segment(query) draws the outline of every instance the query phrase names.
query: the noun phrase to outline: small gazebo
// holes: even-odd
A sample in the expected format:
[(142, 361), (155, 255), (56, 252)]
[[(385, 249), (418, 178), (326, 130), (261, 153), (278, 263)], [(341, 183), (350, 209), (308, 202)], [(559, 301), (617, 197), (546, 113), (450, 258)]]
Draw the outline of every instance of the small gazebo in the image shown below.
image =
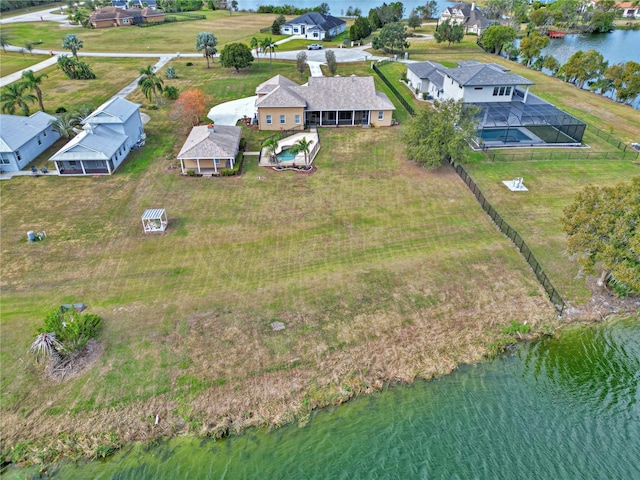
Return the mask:
[(142, 220), (143, 228), (145, 233), (156, 232), (160, 232), (165, 231), (168, 223), (168, 221), (165, 209), (147, 209), (142, 216)]

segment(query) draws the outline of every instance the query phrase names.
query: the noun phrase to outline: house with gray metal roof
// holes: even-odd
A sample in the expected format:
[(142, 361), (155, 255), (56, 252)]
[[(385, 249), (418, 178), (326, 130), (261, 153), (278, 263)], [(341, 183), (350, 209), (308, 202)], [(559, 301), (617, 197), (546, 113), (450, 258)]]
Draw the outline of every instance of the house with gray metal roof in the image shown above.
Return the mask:
[[(268, 94), (259, 94), (256, 103), (259, 128), (263, 130), (278, 130), (301, 129), (306, 125), (329, 126), (346, 126), (374, 124), (378, 126), (391, 126), (395, 106), (384, 93), (376, 91), (373, 77), (364, 77), (350, 76), (348, 77), (310, 77), (307, 84), (292, 86), (281, 81)], [(255, 92), (265, 91), (265, 84), (261, 84)]]
[(316, 40), (323, 40), (326, 38), (332, 38), (346, 30), (346, 22), (339, 18), (328, 15), (324, 15), (317, 12), (308, 12), (290, 21), (283, 24), (281, 28), (281, 33), (289, 35), (300, 35), (307, 39)]
[(83, 130), (50, 158), (60, 175), (74, 176), (81, 175), (99, 175), (112, 174), (125, 160), (131, 149), (136, 149), (143, 145), (145, 136), (140, 115), (140, 105), (119, 97), (114, 97), (98, 108), (82, 122)]
[(221, 169), (233, 169), (238, 153), (242, 130), (240, 127), (209, 124), (210, 125), (194, 126), (177, 157), (180, 161), (183, 175), (190, 170), (205, 176), (219, 175)]
[(53, 116), (39, 111), (28, 117), (13, 115), (0, 115), (0, 171), (20, 171), (53, 144), (61, 135), (52, 128), (52, 123), (57, 119)]

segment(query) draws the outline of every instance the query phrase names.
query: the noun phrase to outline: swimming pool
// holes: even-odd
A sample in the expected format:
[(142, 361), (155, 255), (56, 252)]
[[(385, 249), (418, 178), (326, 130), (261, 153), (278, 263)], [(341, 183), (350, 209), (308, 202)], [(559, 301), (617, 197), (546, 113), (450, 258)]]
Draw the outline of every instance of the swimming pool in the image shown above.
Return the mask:
[(281, 152), (277, 154), (277, 157), (280, 162), (284, 162), (296, 160), (297, 154), (291, 153), (287, 147), (286, 149), (281, 150)]
[(478, 136), (486, 141), (498, 141), (506, 143), (516, 143), (524, 141), (529, 142), (533, 141), (532, 138), (519, 129), (515, 128), (505, 129), (507, 128), (501, 128), (497, 129), (486, 129), (478, 131)]

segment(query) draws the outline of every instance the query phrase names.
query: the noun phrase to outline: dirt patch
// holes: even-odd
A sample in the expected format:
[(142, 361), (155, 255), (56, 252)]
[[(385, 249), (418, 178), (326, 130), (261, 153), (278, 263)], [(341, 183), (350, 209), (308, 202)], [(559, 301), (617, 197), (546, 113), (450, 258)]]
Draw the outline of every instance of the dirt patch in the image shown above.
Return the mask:
[(67, 355), (56, 367), (48, 366), (45, 372), (45, 376), (50, 379), (58, 382), (65, 381), (78, 376), (93, 366), (104, 350), (104, 346), (100, 343), (93, 339), (88, 341), (84, 348), (77, 352)]
[(600, 320), (609, 315), (620, 315), (631, 314), (640, 311), (640, 297), (635, 296), (630, 296), (626, 298), (618, 298), (609, 288), (599, 286), (596, 277), (591, 276), (586, 279), (587, 286), (592, 293), (591, 298), (588, 302), (575, 306), (569, 306), (565, 311), (563, 315), (564, 318), (571, 321), (592, 320), (596, 319)]

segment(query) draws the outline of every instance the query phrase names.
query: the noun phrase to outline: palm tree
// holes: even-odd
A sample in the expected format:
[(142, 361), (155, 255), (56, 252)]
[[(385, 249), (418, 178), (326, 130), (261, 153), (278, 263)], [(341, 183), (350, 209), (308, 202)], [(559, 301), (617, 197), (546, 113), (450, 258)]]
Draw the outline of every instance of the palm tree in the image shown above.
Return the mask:
[(266, 149), (267, 153), (269, 154), (271, 158), (273, 163), (280, 164), (276, 154), (276, 151), (279, 145), (280, 138), (281, 137), (277, 134), (267, 139), (263, 142), (262, 147)]
[(1, 105), (0, 109), (3, 113), (7, 113), (11, 115), (15, 114), (17, 108), (21, 109), (25, 116), (29, 116), (29, 107), (26, 102), (33, 102), (38, 99), (32, 94), (25, 94), (25, 90), (28, 88), (26, 84), (22, 82), (15, 82), (5, 86), (0, 95), (0, 99)]
[(272, 65), (272, 54), (275, 50), (276, 46), (277, 47), (270, 36), (267, 36), (269, 37), (265, 37), (260, 43), (260, 45), (265, 53), (268, 49), (269, 50), (270, 60), (270, 69)]
[(259, 61), (259, 51), (258, 47), (260, 46), (260, 43), (256, 37), (252, 37), (251, 41), (250, 42), (250, 47), (251, 49), (256, 51), (256, 56), (258, 59), (258, 63)]
[(304, 153), (305, 161), (305, 166), (308, 170), (309, 167), (308, 158), (313, 140), (308, 140), (306, 137), (302, 137), (299, 141), (292, 146), (289, 150), (290, 153), (295, 154), (302, 152)]
[(45, 111), (42, 98), (42, 92), (39, 85), (41, 84), (44, 78), (47, 78), (47, 74), (43, 74), (37, 75), (31, 70), (27, 70), (22, 73), (22, 78), (24, 83), (30, 90), (35, 91), (40, 108), (42, 112), (46, 112)]
[(56, 116), (56, 120), (52, 123), (52, 127), (54, 131), (58, 132), (62, 136), (68, 139), (72, 138), (76, 133), (75, 128), (79, 123), (75, 115), (70, 112), (66, 112)]
[(155, 74), (153, 66), (147, 66), (146, 68), (140, 69), (141, 76), (138, 82), (138, 84), (146, 98), (150, 101), (155, 98), (156, 107), (158, 104), (158, 91), (161, 95), (163, 91), (163, 80)]
[(78, 38), (76, 34), (68, 34), (63, 38), (62, 47), (71, 51), (76, 60), (78, 59), (77, 51), (83, 47), (83, 41)]
[(9, 38), (5, 33), (1, 32), (0, 33), (0, 44), (4, 52), (5, 51), (6, 53), (6, 46), (10, 45)]
[(49, 333), (40, 333), (33, 342), (30, 348), (30, 352), (36, 355), (36, 361), (43, 360), (48, 357), (53, 366), (57, 365), (63, 359), (62, 355), (63, 345), (58, 341), (56, 339), (55, 333), (51, 332)]

